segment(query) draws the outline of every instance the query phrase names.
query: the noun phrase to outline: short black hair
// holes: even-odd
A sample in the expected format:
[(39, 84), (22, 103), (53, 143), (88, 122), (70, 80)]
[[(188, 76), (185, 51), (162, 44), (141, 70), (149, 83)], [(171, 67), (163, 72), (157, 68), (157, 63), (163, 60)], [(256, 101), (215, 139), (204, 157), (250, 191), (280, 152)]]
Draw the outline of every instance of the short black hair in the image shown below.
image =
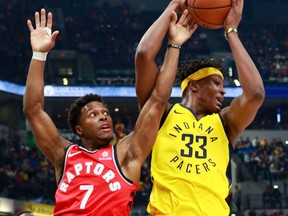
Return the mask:
[(206, 58), (204, 56), (201, 60), (199, 59), (192, 59), (187, 62), (183, 62), (179, 68), (178, 67), (178, 72), (176, 76), (176, 82), (179, 84), (189, 76), (199, 70), (203, 68), (209, 67), (213, 67), (221, 71), (224, 77), (228, 75), (228, 70), (224, 68), (223, 69), (222, 63), (221, 61), (210, 58)]
[(107, 106), (101, 96), (97, 94), (94, 94), (90, 93), (92, 94), (87, 94), (79, 98), (72, 103), (69, 109), (68, 114), (68, 123), (70, 127), (74, 134), (77, 134), (75, 127), (76, 126), (77, 126), (80, 120), (81, 112), (82, 108), (87, 104), (90, 102), (95, 101), (99, 102), (106, 106)]

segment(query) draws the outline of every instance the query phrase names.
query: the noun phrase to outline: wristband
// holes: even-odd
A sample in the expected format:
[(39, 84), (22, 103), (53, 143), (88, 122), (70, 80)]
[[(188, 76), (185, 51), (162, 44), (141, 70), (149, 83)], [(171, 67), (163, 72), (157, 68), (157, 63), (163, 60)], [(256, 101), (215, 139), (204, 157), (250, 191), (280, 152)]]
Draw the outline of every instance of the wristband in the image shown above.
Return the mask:
[(234, 28), (233, 27), (226, 29), (224, 32), (225, 39), (228, 41), (228, 34), (232, 32), (236, 32), (237, 35), (238, 33), (237, 28)]
[(48, 52), (37, 52), (33, 51), (33, 54), (32, 59), (35, 59), (41, 61), (46, 61), (47, 56)]
[(180, 45), (172, 44), (168, 44), (168, 48), (172, 48), (181, 49), (181, 46)]

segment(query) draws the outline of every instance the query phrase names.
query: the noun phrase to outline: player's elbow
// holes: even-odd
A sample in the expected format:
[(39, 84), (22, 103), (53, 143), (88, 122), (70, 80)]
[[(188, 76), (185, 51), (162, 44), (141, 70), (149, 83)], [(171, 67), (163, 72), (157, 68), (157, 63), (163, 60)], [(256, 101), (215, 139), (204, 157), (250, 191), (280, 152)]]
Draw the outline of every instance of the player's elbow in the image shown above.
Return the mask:
[(266, 93), (265, 94), (265, 89), (261, 87), (257, 88), (254, 88), (253, 93), (252, 95), (251, 93), (251, 100), (256, 103), (262, 105), (262, 104), (264, 101)]
[(139, 43), (139, 44), (136, 49), (135, 56), (135, 60), (136, 62), (141, 61), (147, 61), (152, 60), (154, 59), (154, 55), (151, 52), (148, 46), (145, 46), (145, 43)]
[[(159, 89), (155, 88), (151, 96), (153, 101), (154, 101), (155, 105), (156, 103), (160, 106), (165, 106), (168, 102), (170, 94), (165, 92), (164, 91), (164, 94), (162, 90), (157, 90)], [(171, 94), (171, 91), (170, 92)]]
[(264, 87), (262, 87), (258, 88), (258, 90), (256, 92), (257, 96), (259, 99), (259, 100), (263, 102), (265, 98), (266, 95)]
[(24, 115), (28, 120), (33, 118), (40, 110), (41, 105), (37, 105), (33, 106), (34, 107), (27, 105), (29, 104), (24, 103), (23, 106), (23, 113)]
[(29, 119), (33, 116), (33, 113), (31, 109), (30, 110), (27, 106), (26, 107), (24, 103), (23, 109), (23, 113), (26, 118)]

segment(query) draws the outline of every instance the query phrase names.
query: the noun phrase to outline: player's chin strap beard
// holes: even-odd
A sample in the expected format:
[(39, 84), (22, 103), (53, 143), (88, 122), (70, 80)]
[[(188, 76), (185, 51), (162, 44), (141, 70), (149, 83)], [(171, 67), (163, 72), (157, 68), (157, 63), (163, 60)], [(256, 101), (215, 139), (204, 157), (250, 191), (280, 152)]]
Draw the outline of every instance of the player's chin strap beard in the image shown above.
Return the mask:
[(221, 71), (213, 67), (205, 67), (207, 68), (203, 68), (195, 72), (186, 78), (181, 82), (181, 87), (182, 95), (187, 86), (189, 81), (191, 80), (195, 80), (196, 81), (204, 78), (211, 75), (220, 75), (223, 81), (224, 77)]

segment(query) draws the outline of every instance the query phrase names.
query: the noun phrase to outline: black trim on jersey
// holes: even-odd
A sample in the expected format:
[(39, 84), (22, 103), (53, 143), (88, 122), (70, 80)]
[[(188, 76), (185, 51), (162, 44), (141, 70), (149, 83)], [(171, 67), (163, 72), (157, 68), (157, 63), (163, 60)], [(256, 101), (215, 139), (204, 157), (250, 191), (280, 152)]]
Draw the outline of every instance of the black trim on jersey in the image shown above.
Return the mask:
[(162, 117), (160, 122), (159, 129), (161, 128), (165, 121), (170, 112), (175, 104), (172, 105), (171, 103), (170, 107), (166, 113), (165, 111)]
[(228, 145), (229, 149), (229, 161), (226, 172), (226, 176), (229, 182), (229, 188), (232, 184), (232, 173), (231, 162), (233, 154), (233, 147), (231, 143), (229, 141)]
[[(61, 181), (63, 177), (65, 170), (66, 161), (67, 157), (67, 153), (70, 148), (75, 145), (78, 145), (76, 144), (72, 144), (68, 146), (65, 150), (64, 155), (64, 159), (62, 164), (62, 168), (61, 175), (58, 182), (57, 183), (58, 186)], [(55, 174), (56, 176), (56, 173)]]
[(200, 121), (199, 120), (194, 112), (194, 110), (188, 107), (181, 103), (178, 103), (179, 105), (186, 109), (190, 111), (196, 120), (196, 121)]
[[(92, 150), (92, 151), (87, 149), (83, 146), (80, 146), (78, 145), (79, 150), (85, 151), (87, 153), (92, 154), (96, 153), (99, 149)], [(105, 146), (105, 147), (103, 145), (103, 148), (107, 147), (109, 145)]]
[(229, 155), (229, 161), (226, 172), (226, 176), (229, 182), (229, 186), (231, 186), (232, 182), (232, 177), (231, 162), (234, 151), (234, 149), (232, 143), (231, 144), (226, 133), (225, 127), (224, 126), (224, 122), (222, 116), (221, 117), (220, 113), (217, 113), (219, 117), (222, 124), (223, 129), (225, 133), (226, 137), (228, 141)]
[(132, 181), (125, 176), (122, 172), (118, 159), (117, 154), (117, 148), (116, 146), (118, 145), (113, 145), (112, 147), (114, 151), (113, 150), (115, 160), (115, 164), (117, 167), (119, 172), (124, 179), (131, 184), (133, 184), (133, 181)]

